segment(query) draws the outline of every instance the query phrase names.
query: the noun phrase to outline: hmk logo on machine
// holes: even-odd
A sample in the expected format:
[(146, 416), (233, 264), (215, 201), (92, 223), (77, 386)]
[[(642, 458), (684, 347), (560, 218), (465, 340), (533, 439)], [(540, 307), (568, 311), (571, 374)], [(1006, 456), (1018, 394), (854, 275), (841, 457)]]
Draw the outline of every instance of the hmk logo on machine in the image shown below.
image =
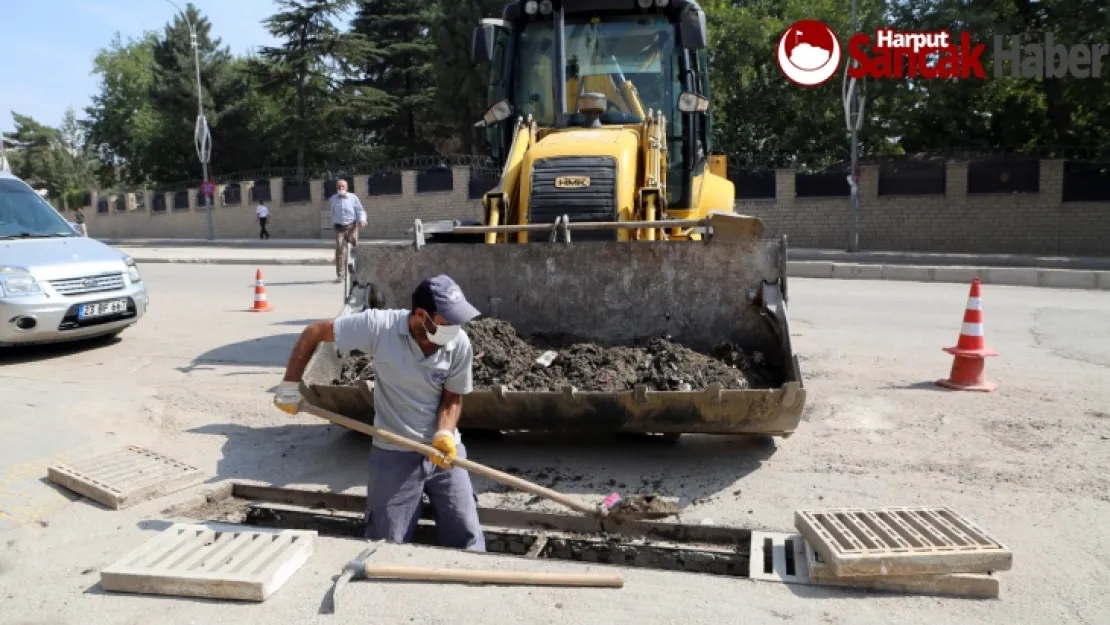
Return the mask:
[(591, 180), (589, 177), (581, 176), (562, 176), (556, 178), (554, 182), (556, 188), (573, 189), (590, 187)]
[(777, 48), (776, 61), (783, 74), (791, 81), (800, 86), (813, 87), (826, 83), (837, 72), (841, 57), (840, 43), (835, 32), (824, 23), (816, 20), (801, 20), (793, 24), (780, 36)]
[[(858, 32), (848, 40), (849, 77), (853, 79), (872, 78), (987, 79), (983, 58), (987, 44), (974, 42), (969, 32), (960, 32), (957, 39), (947, 31), (912, 32), (879, 27), (873, 35)], [(994, 36), (993, 76), (1036, 79), (1072, 77), (1079, 78), (1101, 78), (1103, 61), (1110, 52), (1110, 44), (1075, 44), (1068, 46), (1056, 42), (1052, 33), (1045, 33), (1043, 42), (1025, 42), (1019, 37)], [(837, 73), (841, 57), (840, 43), (834, 31), (821, 21), (803, 20), (790, 25), (779, 38), (776, 59), (781, 71), (789, 80), (803, 87), (814, 87), (825, 83)]]

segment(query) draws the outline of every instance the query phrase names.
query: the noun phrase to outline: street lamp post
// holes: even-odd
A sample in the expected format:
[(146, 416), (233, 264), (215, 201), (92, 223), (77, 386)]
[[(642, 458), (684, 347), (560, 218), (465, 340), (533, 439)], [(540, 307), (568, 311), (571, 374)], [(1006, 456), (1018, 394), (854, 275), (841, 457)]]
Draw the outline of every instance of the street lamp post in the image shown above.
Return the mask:
[[(208, 167), (211, 151), (211, 135), (203, 109), (202, 90), (199, 60), (199, 47), (195, 27), (185, 12), (171, 0), (164, 0), (178, 10), (190, 29), (190, 39), (194, 54), (195, 73), (198, 113), (196, 120), (194, 132), (194, 143), (198, 158), (202, 166), (202, 187), (208, 180)], [(201, 192), (204, 196), (207, 224), (207, 240), (214, 240), (214, 230), (211, 201), (211, 195)]]

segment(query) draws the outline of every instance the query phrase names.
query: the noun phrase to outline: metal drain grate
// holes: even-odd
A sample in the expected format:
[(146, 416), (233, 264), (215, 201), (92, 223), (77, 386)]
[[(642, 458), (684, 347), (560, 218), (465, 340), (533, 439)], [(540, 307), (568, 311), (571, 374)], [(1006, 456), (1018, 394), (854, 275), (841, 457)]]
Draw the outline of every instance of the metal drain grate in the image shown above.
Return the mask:
[(311, 531), (274, 530), (215, 524), (209, 525), (175, 524), (100, 572), (103, 589), (111, 591), (253, 601), (264, 601), (285, 583), (311, 556), (317, 532)]
[(801, 535), (753, 531), (751, 540), (749, 577), (754, 580), (771, 581), (800, 584), (810, 584), (810, 578), (805, 551), (805, 542)]
[(125, 508), (147, 500), (181, 490), (202, 483), (205, 474), (199, 469), (146, 449), (134, 446), (128, 446), (120, 450), (104, 455), (48, 467), (47, 476), (50, 481), (113, 509)]
[(891, 507), (893, 508), (800, 510), (795, 514), (795, 525), (836, 577), (884, 575), (899, 576), (969, 572), (976, 573), (1011, 569), (1012, 552), (969, 520), (945, 507)]

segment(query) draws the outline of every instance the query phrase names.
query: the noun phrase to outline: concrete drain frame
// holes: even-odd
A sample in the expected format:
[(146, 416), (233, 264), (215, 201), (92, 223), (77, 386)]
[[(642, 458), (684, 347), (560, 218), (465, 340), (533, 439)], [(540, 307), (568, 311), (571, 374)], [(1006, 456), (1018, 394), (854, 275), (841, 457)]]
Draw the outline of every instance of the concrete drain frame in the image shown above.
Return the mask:
[[(546, 513), (479, 507), (479, 515), (485, 535), (488, 553), (528, 558), (574, 561), (630, 567), (748, 578), (752, 530), (720, 526), (649, 521), (606, 522), (604, 527), (598, 520), (579, 515)], [(235, 509), (239, 503), (245, 515), (242, 524), (277, 529), (312, 530), (324, 536), (362, 537), (365, 498), (357, 495), (266, 486), (231, 481), (224, 483), (206, 493), (201, 501), (186, 502), (163, 512), (167, 515), (225, 523), (228, 519), (198, 519), (213, 505), (225, 510)], [(432, 509), (426, 504), (413, 543), (430, 546), (437, 545)]]

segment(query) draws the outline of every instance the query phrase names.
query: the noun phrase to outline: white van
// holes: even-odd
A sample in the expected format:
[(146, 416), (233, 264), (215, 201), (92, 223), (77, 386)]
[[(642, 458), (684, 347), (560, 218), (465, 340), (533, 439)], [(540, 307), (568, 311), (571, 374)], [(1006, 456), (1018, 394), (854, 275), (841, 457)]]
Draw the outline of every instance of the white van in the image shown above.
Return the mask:
[(61, 342), (119, 333), (139, 320), (146, 312), (149, 301), (146, 286), (134, 261), (127, 255), (94, 239), (80, 236), (62, 216), (29, 186), (11, 174), (0, 171), (0, 346)]

